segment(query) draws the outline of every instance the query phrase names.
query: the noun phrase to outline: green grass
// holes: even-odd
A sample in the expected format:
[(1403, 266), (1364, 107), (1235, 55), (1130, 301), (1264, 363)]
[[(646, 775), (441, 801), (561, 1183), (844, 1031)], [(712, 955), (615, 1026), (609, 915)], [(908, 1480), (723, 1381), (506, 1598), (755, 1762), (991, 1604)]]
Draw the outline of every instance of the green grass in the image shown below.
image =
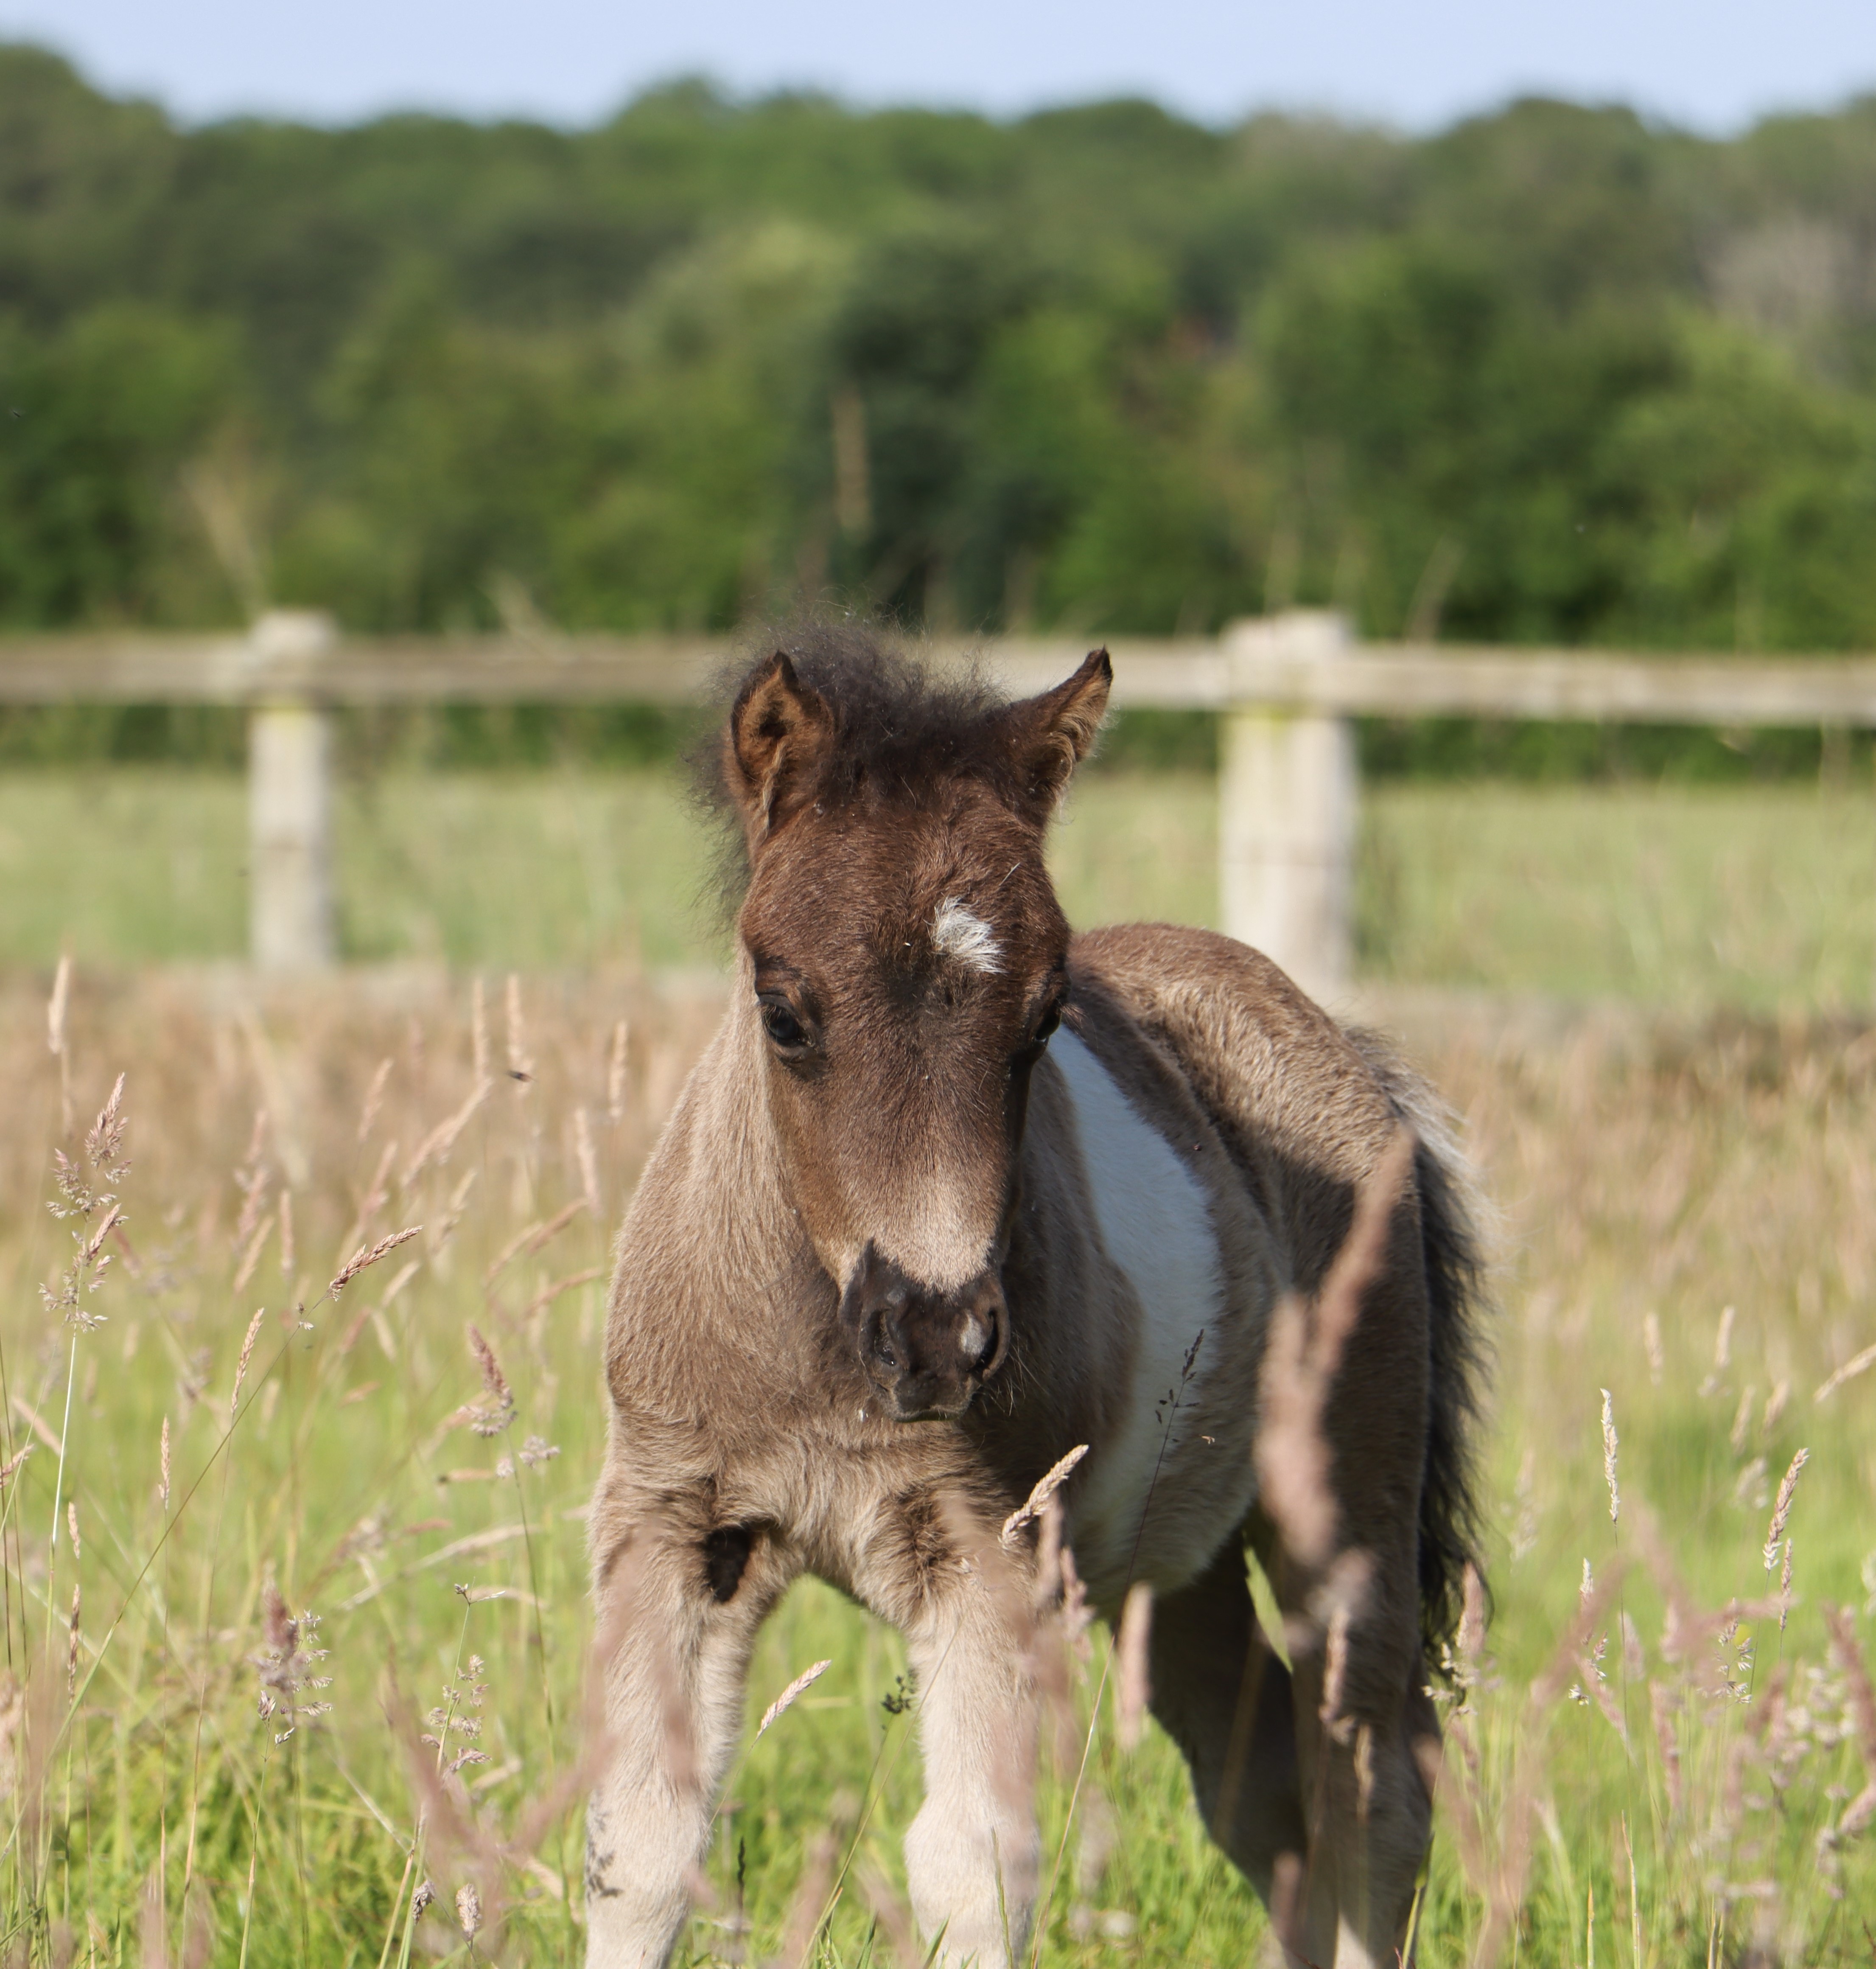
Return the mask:
[[(158, 1957), (235, 1966), (470, 1959), (449, 1905), (473, 1878), (491, 1912), (476, 1959), (575, 1961), (580, 1818), (555, 1789), (578, 1760), (585, 1627), (583, 1504), (601, 1454), (598, 1283), (546, 1289), (604, 1262), (608, 1232), (716, 1004), (705, 980), (653, 987), (640, 968), (718, 962), (705, 842), (659, 774), (389, 774), (345, 792), (340, 830), (347, 947), (358, 957), (442, 961), (254, 1004), (228, 981), (137, 970), (143, 961), (238, 957), (243, 946), (244, 790), (232, 777), (118, 768), (0, 779), (0, 1453), (39, 1446), (0, 1491), (0, 1958), (118, 1964)], [(1502, 1045), (1489, 1017), (1439, 1027), (1429, 1062), (1460, 1107), (1507, 1221), (1495, 1416), (1485, 1463), (1495, 1625), (1460, 1731), (1421, 1923), (1425, 1964), (1469, 1961), (1497, 1873), (1521, 1867), (1515, 1960), (1534, 1969), (1581, 1969), (1605, 1966), (1739, 1961), (1756, 1935), (1791, 1962), (1865, 1962), (1876, 1915), (1876, 1839), (1818, 1845), (1863, 1778), (1819, 1607), (1876, 1605), (1876, 1372), (1816, 1404), (1811, 1391), (1876, 1335), (1876, 1055), (1800, 1014), (1868, 1004), (1876, 960), (1876, 804), (1867, 790), (1393, 785), (1372, 791), (1364, 812), (1360, 929), (1369, 977), (1671, 1007), (1617, 1049), (1567, 1024), (1557, 1046)], [(898, 1843), (919, 1796), (898, 1640), (822, 1588), (802, 1586), (765, 1631), (751, 1684), (751, 1716), (812, 1660), (834, 1666), (734, 1773), (684, 1968), (734, 1961), (740, 1872), (752, 1963), (773, 1957), (818, 1840), (851, 1859), (818, 1969), (873, 1969), (891, 1959), (868, 1897), (899, 1892)], [(1194, 1821), (1177, 1756), (1157, 1734), (1126, 1757), (1095, 1698), (1107, 1642), (1098, 1630), (1077, 1672), (1092, 1776), (1071, 1815), (1068, 1783), (1045, 1773), (1038, 1797), (1050, 1857), (1064, 1856), (1039, 1969), (1251, 1961), (1264, 1917)], [(1215, 804), (1202, 776), (1110, 774), (1078, 790), (1053, 850), (1071, 917), (1210, 920)], [(80, 1127), (120, 1069), (131, 1072), (130, 1242), (92, 1303), (109, 1324), (72, 1342), (37, 1299), (69, 1247), (42, 1203), (61, 1126), (38, 989), (18, 968), (77, 955), (70, 1061)], [(520, 988), (536, 1081), (497, 1088), (449, 1156), (386, 1197), (371, 1228), (423, 1222), (416, 1273), (386, 1306), (401, 1252), (332, 1304), (318, 1302), (384, 1149), (399, 1169), (470, 1086), (469, 990), (442, 965), (552, 972)], [(1647, 1522), (1700, 1606), (1762, 1594), (1767, 1494), (1801, 1445), (1794, 1614), (1669, 1652)], [(254, 1712), (266, 1582), (322, 1614), (333, 1712), (280, 1743)], [(420, 1723), (472, 1653), (487, 1662), (475, 1790), (454, 1832), (420, 1772)], [(1596, 1628), (1627, 1750), (1598, 1702), (1528, 1701), (1574, 1614), (1584, 1560), (1622, 1586)], [(484, 1443), (449, 1420), (478, 1388), (466, 1324), (494, 1340), (520, 1403), (507, 1436)], [(514, 1238), (582, 1193), (575, 1111), (595, 1136), (601, 1210), (488, 1276)], [(1614, 1390), (1626, 1507), (1612, 1527), (1602, 1484), (1599, 1390)], [(1678, 1807), (1650, 1713), (1655, 1688), (1674, 1707), (1683, 1766)], [(607, 1059), (620, 1014), (631, 1028), (625, 1108), (611, 1119)], [(229, 1433), (241, 1336), (259, 1305), (270, 1307)], [(533, 1433), (561, 1454), (503, 1479), (494, 1466)], [(169, 1420), (174, 1471), (170, 1510), (157, 1497), (159, 1432)], [(384, 1110), (358, 1140), (365, 1086), (390, 1059)], [(296, 1249), (285, 1270), (276, 1198), (291, 1188)], [(240, 1183), (261, 1170), (265, 1208), (243, 1231)], [(1786, 1014), (1784, 1026), (1700, 1018), (1716, 1007)], [(413, 1930), (409, 1890), (427, 1876), (440, 1899)], [(73, 1587), (81, 1588), (75, 1695), (67, 1694)], [(487, 1002), (493, 1055), (505, 1057), (501, 992)], [(271, 1316), (303, 1301), (309, 1331)]]
[[(721, 949), (711, 929), (708, 846), (669, 777), (654, 774), (587, 775), (397, 775), (345, 788), (338, 809), (339, 889), (344, 947), (350, 956), (541, 966), (626, 959), (655, 966), (707, 961)], [(67, 948), (81, 961), (110, 964), (240, 957), (245, 951), (246, 794), (242, 780), (225, 775), (117, 767), (88, 774), (25, 772), (0, 777), (0, 874), (9, 903), (0, 920), (0, 965), (48, 962)]]
[(1868, 1007), (1876, 992), (1876, 794), (1803, 787), (1448, 788), (1425, 785), (1387, 788), (1369, 801), (1362, 840), (1359, 924), (1368, 973), (1382, 978), (1582, 997), (1612, 995), (1684, 1008), (1729, 1004), (1758, 1009)]
[[(1360, 968), (1369, 978), (1586, 998), (1612, 995), (1657, 1005), (1797, 1009), (1867, 1006), (1876, 987), (1876, 800), (1868, 788), (1577, 787), (1394, 783), (1370, 790), (1363, 809), (1358, 897)], [(345, 949), (355, 958), (541, 968), (614, 961), (659, 967), (721, 962), (709, 840), (665, 774), (394, 774), (347, 787), (339, 810), (340, 887)], [(238, 956), (245, 947), (245, 793), (229, 777), (121, 767), (93, 774), (21, 771), (0, 777), (0, 964), (50, 964), (63, 949), (98, 964)], [(1148, 916), (1208, 923), (1215, 918), (1214, 791), (1204, 775), (1110, 774), (1079, 788), (1057, 833), (1052, 858), (1066, 907), (1078, 924)]]
[[(718, 1001), (608, 973), (521, 982), (512, 1036), (499, 990), (486, 995), (488, 1053), (526, 1052), (536, 1079), (496, 1085), (441, 1165), (391, 1184), (368, 1231), (422, 1222), (411, 1276), (394, 1293), (404, 1251), (322, 1300), (383, 1149), (397, 1171), (471, 1087), (475, 1015), (466, 985), (370, 977), (247, 1004), (213, 980), (79, 971), (68, 1057), (79, 1131), (119, 1069), (129, 1070), (128, 1243), (90, 1304), (109, 1323), (74, 1340), (37, 1302), (70, 1249), (45, 1199), (62, 1097), (37, 993), (0, 983), (0, 1451), (40, 1445), (0, 1493), (0, 1948), (37, 1963), (170, 1960), (267, 1965), (402, 1961), (411, 1886), (427, 1877), (439, 1897), (410, 1938), (411, 1960), (471, 1959), (447, 1915), (458, 1887), (476, 1882), (492, 1923), (474, 1957), (533, 1965), (577, 1960), (582, 1688), (587, 1622), (582, 1507), (603, 1446), (598, 1282), (558, 1285), (604, 1263), (610, 1227)], [(1487, 1902), (1525, 1826), (1515, 1960), (1531, 1969), (1736, 1962), (1764, 1925), (1787, 1961), (1861, 1964), (1876, 1915), (1876, 1837), (1818, 1845), (1866, 1777), (1819, 1608), (1848, 1605), (1868, 1659), (1876, 1581), (1876, 1372), (1816, 1403), (1823, 1377), (1876, 1337), (1876, 1056), (1823, 1027), (1663, 1023), (1612, 1048), (1582, 1028), (1553, 1048), (1506, 1048), (1472, 1018), (1437, 1036), (1427, 1062), (1462, 1110), (1505, 1221), (1496, 1396), (1482, 1487), (1497, 1614), (1455, 1744), (1421, 1924), (1428, 1969), (1469, 1961)], [(898, 1639), (823, 1588), (802, 1586), (764, 1632), (749, 1693), (750, 1719), (809, 1662), (833, 1667), (735, 1768), (682, 1969), (732, 1961), (740, 1871), (752, 1964), (774, 1957), (818, 1841), (851, 1858), (818, 1969), (874, 1969), (890, 1960), (870, 1898), (899, 1892), (899, 1843), (919, 1796), (915, 1724)], [(1049, 1857), (1064, 1856), (1039, 1969), (1242, 1964), (1256, 1958), (1264, 1917), (1196, 1825), (1177, 1756), (1156, 1733), (1130, 1757), (1116, 1746), (1099, 1629), (1076, 1670), (1090, 1773), (1072, 1815), (1067, 1779), (1045, 1773), (1038, 1797)], [(267, 1583), (319, 1613), (332, 1711), (286, 1739), (256, 1711)], [(1664, 1633), (1662, 1581), (1671, 1568), (1700, 1608), (1764, 1594), (1767, 1494), (1800, 1445), (1792, 1620)], [(477, 1655), (485, 1692), (457, 1825), (438, 1805), (420, 1721)], [(1628, 1750), (1597, 1702), (1528, 1697), (1574, 1615), (1584, 1561), (1621, 1586), (1563, 1678), (1593, 1685), (1596, 1646)], [(450, 1419), (481, 1387), (465, 1329), (473, 1321), (494, 1343), (519, 1403), (505, 1434), (483, 1441)], [(601, 1208), (495, 1270), (518, 1236), (584, 1193), (576, 1111), (585, 1113)], [(1602, 1483), (1599, 1390), (1614, 1390), (1625, 1507), (1612, 1526)], [(1657, 1689), (1677, 1718), (1680, 1802), (1650, 1716)], [(623, 1015), (630, 1031), (620, 1117), (609, 1114), (611, 1034)], [(496, 1465), (536, 1434), (560, 1454), (504, 1478)], [(231, 1406), (244, 1333), (267, 1306), (238, 1406)], [(383, 1107), (359, 1140), (367, 1086), (390, 1060)], [(165, 1419), (173, 1468), (167, 1510), (157, 1492)], [(276, 1199), (293, 1190), (290, 1256)]]

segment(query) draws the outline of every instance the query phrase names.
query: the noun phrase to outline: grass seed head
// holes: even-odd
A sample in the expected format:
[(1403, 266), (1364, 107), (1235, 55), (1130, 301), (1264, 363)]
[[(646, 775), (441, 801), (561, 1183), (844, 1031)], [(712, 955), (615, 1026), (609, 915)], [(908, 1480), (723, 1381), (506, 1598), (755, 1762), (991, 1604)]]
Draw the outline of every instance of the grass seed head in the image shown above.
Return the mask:
[(381, 1059), (368, 1088), (355, 1136), (356, 1144), (362, 1146), (371, 1132), (381, 1109), (393, 1065), (393, 1056), (387, 1055)]
[(272, 1219), (266, 1218), (260, 1222), (241, 1258), (230, 1289), (233, 1295), (238, 1296), (243, 1293), (257, 1267), (263, 1250), (273, 1229)]
[(1151, 1693), (1149, 1665), (1152, 1611), (1152, 1589), (1142, 1581), (1132, 1585), (1124, 1601), (1116, 1645), (1119, 1659), (1118, 1708), (1118, 1739), (1123, 1749), (1132, 1750), (1140, 1740)]
[(1476, 1685), (1485, 1648), (1488, 1623), (1488, 1604), (1483, 1579), (1476, 1565), (1469, 1561), (1463, 1571), (1462, 1612), (1453, 1645), (1454, 1681), (1463, 1689)]
[(484, 1392), (480, 1400), (459, 1409), (453, 1420), (468, 1425), (478, 1435), (489, 1437), (502, 1432), (514, 1419), (516, 1406), (512, 1391), (491, 1345), (472, 1322), (466, 1329), (469, 1345), (481, 1371)]
[(47, 1010), (47, 1049), (53, 1056), (63, 1056), (66, 1046), (66, 1025), (72, 962), (69, 952), (60, 956)]
[(230, 1241), (230, 1248), (238, 1253), (245, 1250), (253, 1238), (271, 1178), (262, 1155), (267, 1114), (264, 1108), (255, 1111), (252, 1132), (246, 1156), (235, 1172), (235, 1182), (244, 1199)]
[(616, 1128), (624, 1120), (627, 1089), (627, 1021), (622, 1018), (614, 1023), (608, 1072), (608, 1103), (609, 1119)]
[(1652, 1680), (1649, 1683), (1650, 1704), (1670, 1812), (1677, 1819), (1684, 1805), (1679, 1734), (1675, 1714), (1675, 1698), (1662, 1685)]
[(1872, 1345), (1860, 1351), (1834, 1371), (1815, 1391), (1813, 1401), (1820, 1403), (1845, 1383), (1876, 1365), (1876, 1345)]
[(481, 1076), (458, 1110), (436, 1126), (420, 1143), (417, 1150), (399, 1179), (404, 1189), (410, 1189), (425, 1168), (433, 1163), (446, 1163), (456, 1141), (487, 1098), (494, 1083)]
[(1000, 1534), (1000, 1542), (1006, 1549), (1011, 1547), (1019, 1531), (1036, 1518), (1088, 1452), (1089, 1445), (1084, 1443), (1070, 1450), (1045, 1472), (1032, 1488), (1024, 1504), (1004, 1520)]
[(523, 1013), (519, 975), (511, 972), (507, 978), (504, 998), (506, 1049), (508, 1077), (517, 1084), (517, 1092), (523, 1092), (534, 1078), (534, 1062), (528, 1050)]
[(257, 1309), (246, 1331), (241, 1348), (230, 1399), (229, 1412), (232, 1419), (238, 1408), (241, 1391), (253, 1350), (264, 1318), (265, 1309), (264, 1306)]
[(291, 1281), (296, 1260), (295, 1234), (291, 1190), (283, 1189), (279, 1202), (280, 1267), (283, 1279)]
[(439, 1251), (452, 1240), (465, 1212), (468, 1198), (479, 1176), (479, 1169), (472, 1166), (465, 1173), (452, 1192), (442, 1221), (434, 1232), (432, 1250)]
[(86, 1138), (85, 1151), (94, 1169), (108, 1182), (118, 1182), (128, 1173), (130, 1163), (123, 1150), (126, 1121), (122, 1110), (127, 1074), (120, 1072), (105, 1105), (97, 1116)]
[(332, 1677), (313, 1672), (327, 1656), (328, 1650), (309, 1646), (316, 1636), (319, 1618), (309, 1610), (294, 1617), (270, 1574), (262, 1590), (262, 1648), (250, 1659), (261, 1682), (258, 1714), (263, 1721), (281, 1721), (286, 1726), (274, 1735), (275, 1744), (284, 1742), (301, 1724), (331, 1713), (333, 1706), (329, 1701), (304, 1699), (302, 1691), (329, 1688)]
[(576, 1156), (582, 1177), (582, 1194), (590, 1214), (598, 1220), (601, 1209), (597, 1160), (586, 1108), (582, 1105), (575, 1108), (573, 1121)]
[(1412, 1169), (1415, 1137), (1401, 1125), (1357, 1189), (1353, 1221), (1311, 1306), (1294, 1293), (1285, 1293), (1273, 1314), (1259, 1376), (1262, 1421), (1252, 1450), (1262, 1501), (1289, 1556), (1307, 1573), (1323, 1574), (1334, 1561), (1340, 1516), (1330, 1476), (1330, 1450), (1324, 1417), (1344, 1348), (1359, 1321), (1367, 1289), (1381, 1262), (1397, 1204)]
[(767, 1708), (759, 1723), (754, 1739), (758, 1741), (770, 1727), (793, 1703), (827, 1671), (832, 1663), (830, 1657), (813, 1664), (787, 1685)]
[(73, 1158), (58, 1148), (53, 1152), (58, 1197), (47, 1205), (53, 1216), (63, 1220), (99, 1218), (94, 1228), (73, 1230), (73, 1257), (55, 1284), (40, 1286), (42, 1306), (79, 1332), (90, 1332), (105, 1322), (86, 1304), (86, 1296), (99, 1290), (112, 1259), (102, 1247), (125, 1218), (114, 1192), (103, 1186), (119, 1182), (131, 1166), (123, 1147), (126, 1121), (122, 1107), (127, 1075), (120, 1072), (109, 1099), (87, 1133), (80, 1156)]
[(1742, 1391), (1729, 1438), (1729, 1446), (1735, 1455), (1743, 1452), (1750, 1430), (1751, 1416), (1757, 1389), (1748, 1383)]
[(384, 1237), (368, 1247), (361, 1246), (329, 1283), (328, 1294), (335, 1299), (354, 1277), (381, 1261), (388, 1254), (420, 1234), (423, 1227), (420, 1224), (410, 1226)]
[(1784, 1539), (1800, 1474), (1810, 1458), (1809, 1448), (1800, 1448), (1794, 1455), (1777, 1491), (1762, 1555), (1764, 1570), (1769, 1575), (1777, 1562), (1780, 1544)]

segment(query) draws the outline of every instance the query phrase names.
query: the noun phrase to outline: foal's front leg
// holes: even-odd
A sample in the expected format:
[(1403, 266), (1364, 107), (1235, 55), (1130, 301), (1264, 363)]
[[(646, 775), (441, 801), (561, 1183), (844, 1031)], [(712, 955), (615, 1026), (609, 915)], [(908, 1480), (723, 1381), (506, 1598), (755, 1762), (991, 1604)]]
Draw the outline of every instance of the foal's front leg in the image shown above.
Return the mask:
[(1016, 1579), (987, 1580), (981, 1558), (967, 1571), (950, 1571), (905, 1627), (917, 1685), (917, 1706), (926, 1782), (925, 1802), (906, 1834), (905, 1848), (912, 1907), (926, 1941), (938, 1945), (938, 1963), (1005, 1969), (1021, 1956), (1027, 1941), (1036, 1892), (1040, 1845), (1034, 1816), (1035, 1701), (1025, 1636), (1012, 1621), (1019, 1604)]
[(789, 1572), (776, 1555), (733, 1526), (697, 1537), (640, 1526), (622, 1541), (599, 1592), (607, 1736), (604, 1770), (589, 1799), (587, 1817), (588, 1969), (661, 1969), (682, 1929), (708, 1845), (713, 1808), (740, 1733), (747, 1667), (759, 1626), (786, 1584)]

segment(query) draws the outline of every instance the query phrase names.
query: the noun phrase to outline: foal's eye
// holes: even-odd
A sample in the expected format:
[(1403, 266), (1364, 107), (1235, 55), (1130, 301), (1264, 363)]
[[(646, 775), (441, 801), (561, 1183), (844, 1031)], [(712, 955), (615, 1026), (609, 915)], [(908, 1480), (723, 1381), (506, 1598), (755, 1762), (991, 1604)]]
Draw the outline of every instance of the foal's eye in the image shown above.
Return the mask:
[(788, 1050), (799, 1049), (807, 1043), (807, 1033), (792, 1010), (782, 1001), (766, 998), (760, 1002), (761, 1019), (768, 1036), (776, 1046)]
[(1060, 1024), (1060, 1004), (1052, 1003), (1042, 1014), (1033, 1028), (1016, 1047), (1011, 1057), (1010, 1070), (1013, 1074), (1028, 1072), (1047, 1051), (1049, 1040)]

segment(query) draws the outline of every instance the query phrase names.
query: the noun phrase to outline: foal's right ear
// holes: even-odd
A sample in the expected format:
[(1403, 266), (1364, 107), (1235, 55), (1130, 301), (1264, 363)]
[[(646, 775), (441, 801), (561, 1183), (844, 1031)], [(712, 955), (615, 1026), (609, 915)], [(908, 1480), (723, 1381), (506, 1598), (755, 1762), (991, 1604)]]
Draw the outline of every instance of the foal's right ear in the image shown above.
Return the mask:
[(779, 649), (756, 669), (741, 688), (731, 714), (724, 741), (724, 777), (740, 814), (751, 852), (794, 812), (833, 737), (833, 720), (821, 695), (801, 683), (789, 657)]

